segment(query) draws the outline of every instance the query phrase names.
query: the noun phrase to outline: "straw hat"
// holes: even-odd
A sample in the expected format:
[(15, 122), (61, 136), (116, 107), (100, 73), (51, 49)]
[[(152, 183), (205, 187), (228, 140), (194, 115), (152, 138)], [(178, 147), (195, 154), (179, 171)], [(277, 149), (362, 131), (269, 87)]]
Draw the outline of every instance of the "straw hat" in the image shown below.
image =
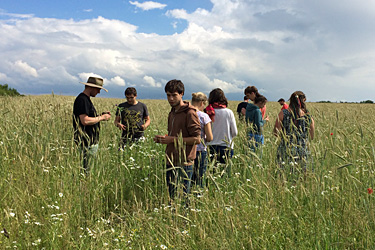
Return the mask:
[(91, 87), (98, 88), (105, 90), (107, 92), (109, 91), (103, 87), (103, 80), (102, 78), (94, 77), (89, 77), (87, 81), (88, 82), (79, 82), (83, 84)]

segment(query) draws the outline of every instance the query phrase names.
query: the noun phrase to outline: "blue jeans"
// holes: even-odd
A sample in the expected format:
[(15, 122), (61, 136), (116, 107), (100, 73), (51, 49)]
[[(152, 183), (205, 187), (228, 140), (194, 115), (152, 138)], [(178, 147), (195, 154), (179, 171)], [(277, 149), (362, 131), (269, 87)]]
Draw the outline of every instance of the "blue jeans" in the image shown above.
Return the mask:
[(264, 136), (262, 135), (249, 133), (249, 136), (250, 146), (253, 151), (255, 151), (255, 149), (264, 144)]
[(179, 178), (182, 178), (183, 184), (183, 191), (185, 196), (190, 193), (191, 177), (192, 179), (193, 171), (193, 165), (183, 166), (176, 166), (174, 167), (170, 165), (166, 165), (167, 170), (166, 173), (166, 179), (170, 198), (173, 200), (176, 194), (177, 189), (179, 180)]
[(202, 188), (204, 183), (203, 177), (206, 171), (207, 167), (207, 152), (205, 151), (197, 151), (196, 158), (194, 162), (194, 170), (192, 178), (193, 183), (194, 182)]

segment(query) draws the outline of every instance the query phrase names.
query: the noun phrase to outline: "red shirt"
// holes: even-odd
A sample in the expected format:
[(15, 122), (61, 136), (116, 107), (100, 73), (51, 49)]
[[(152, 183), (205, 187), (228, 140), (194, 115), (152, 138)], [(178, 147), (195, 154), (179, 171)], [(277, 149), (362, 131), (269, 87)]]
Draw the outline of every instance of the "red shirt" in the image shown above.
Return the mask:
[(290, 108), (289, 107), (289, 105), (285, 103), (284, 103), (281, 109), (282, 110)]
[(264, 105), (264, 107), (260, 109), (262, 114), (262, 119), (264, 119), (266, 111), (266, 105)]

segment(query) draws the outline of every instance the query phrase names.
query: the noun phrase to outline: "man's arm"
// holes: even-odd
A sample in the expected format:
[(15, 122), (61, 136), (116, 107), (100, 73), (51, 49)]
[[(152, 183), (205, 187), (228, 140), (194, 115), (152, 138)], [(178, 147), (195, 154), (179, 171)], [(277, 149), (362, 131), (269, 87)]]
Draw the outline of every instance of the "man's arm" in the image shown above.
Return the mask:
[(117, 127), (121, 130), (125, 130), (126, 127), (121, 123), (121, 117), (118, 115), (116, 115), (114, 123), (116, 127)]
[[(168, 144), (173, 143), (178, 140), (178, 137), (165, 135), (166, 136), (162, 136), (159, 135), (155, 136), (154, 141), (158, 143), (164, 144)], [(200, 144), (200, 139), (201, 139), (200, 135), (196, 137), (183, 137), (183, 140), (184, 144), (189, 145), (196, 145)]]
[[(186, 125), (190, 135), (193, 135), (188, 137), (183, 137), (183, 140), (184, 144), (189, 145), (196, 145), (200, 144), (201, 137), (200, 135), (201, 131), (200, 122), (196, 112), (194, 111), (188, 113), (187, 123)], [(178, 140), (178, 136), (172, 136), (166, 135), (164, 136), (158, 135), (153, 138), (156, 143), (167, 144), (173, 143)]]
[(151, 121), (149, 116), (145, 116), (147, 117), (144, 117), (144, 124), (142, 125), (142, 129), (145, 130), (146, 130), (148, 126), (149, 126)]
[(79, 116), (80, 120), (82, 124), (82, 125), (86, 126), (89, 125), (93, 125), (101, 121), (108, 121), (111, 117), (111, 115), (109, 114), (105, 114), (95, 117), (90, 117), (86, 114), (82, 114), (80, 115)]
[(309, 128), (310, 138), (312, 140), (314, 139), (315, 131), (315, 125), (314, 120), (311, 116), (310, 130)]

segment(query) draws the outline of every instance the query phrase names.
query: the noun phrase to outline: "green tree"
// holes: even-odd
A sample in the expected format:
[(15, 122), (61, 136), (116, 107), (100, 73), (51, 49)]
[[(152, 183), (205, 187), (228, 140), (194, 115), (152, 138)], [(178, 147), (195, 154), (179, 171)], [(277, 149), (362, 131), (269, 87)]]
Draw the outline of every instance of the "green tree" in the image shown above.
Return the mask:
[(20, 96), (20, 94), (16, 89), (12, 88), (9, 87), (8, 84), (3, 84), (5, 85), (0, 84), (0, 96)]
[(362, 101), (359, 103), (372, 103), (370, 104), (375, 103), (371, 100), (365, 100), (367, 101)]

